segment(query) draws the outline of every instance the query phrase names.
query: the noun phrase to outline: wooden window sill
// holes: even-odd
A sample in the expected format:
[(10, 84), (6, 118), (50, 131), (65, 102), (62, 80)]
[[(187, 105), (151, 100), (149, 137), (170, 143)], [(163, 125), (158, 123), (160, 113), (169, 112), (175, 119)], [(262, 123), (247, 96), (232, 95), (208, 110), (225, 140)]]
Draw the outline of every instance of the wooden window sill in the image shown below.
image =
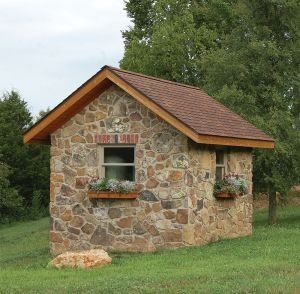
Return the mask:
[(89, 199), (135, 199), (138, 197), (138, 193), (137, 192), (123, 193), (114, 192), (106, 191), (97, 191), (99, 192), (92, 191), (88, 191), (88, 195)]

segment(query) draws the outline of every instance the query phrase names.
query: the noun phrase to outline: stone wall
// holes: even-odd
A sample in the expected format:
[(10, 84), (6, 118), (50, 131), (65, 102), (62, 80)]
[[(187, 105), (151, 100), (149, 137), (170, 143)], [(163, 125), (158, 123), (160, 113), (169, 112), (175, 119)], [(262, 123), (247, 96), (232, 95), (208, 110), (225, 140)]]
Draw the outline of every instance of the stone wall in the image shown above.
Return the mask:
[[(233, 200), (220, 201), (215, 199), (212, 193), (213, 189), (215, 168), (215, 153), (214, 148), (194, 143), (178, 131), (141, 105), (119, 88), (112, 86), (76, 115), (67, 123), (51, 135), (51, 172), (50, 201), (51, 224), (50, 237), (51, 253), (56, 254), (70, 250), (79, 250), (95, 248), (103, 248), (107, 250), (152, 251), (158, 248), (173, 248), (183, 246), (201, 244), (220, 239), (247, 235), (251, 234), (252, 201), (250, 195)], [(104, 134), (134, 134), (138, 141), (136, 145), (136, 179), (139, 195), (136, 200), (115, 200), (101, 199), (89, 200), (87, 196), (87, 184), (91, 177), (100, 176), (98, 144), (96, 138)], [(244, 175), (251, 187), (251, 154), (249, 150), (231, 149), (228, 152), (228, 171), (234, 171)]]

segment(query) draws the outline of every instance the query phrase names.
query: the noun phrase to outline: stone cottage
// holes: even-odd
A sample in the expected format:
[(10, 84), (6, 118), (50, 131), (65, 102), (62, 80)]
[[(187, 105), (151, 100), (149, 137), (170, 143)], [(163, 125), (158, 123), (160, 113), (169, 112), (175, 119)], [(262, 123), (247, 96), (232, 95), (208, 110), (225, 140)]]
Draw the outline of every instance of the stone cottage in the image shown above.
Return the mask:
[[(51, 253), (57, 254), (70, 250), (101, 248), (108, 250), (135, 251), (152, 251), (158, 248), (175, 248), (183, 246), (199, 245), (225, 238), (231, 238), (250, 235), (252, 231), (252, 197), (251, 193), (252, 173), (251, 148), (274, 148), (273, 139), (228, 109), (198, 88), (110, 67), (105, 65), (101, 70), (87, 81), (24, 134), (24, 143), (51, 144), (51, 165), (50, 210), (51, 217), (50, 238)], [(110, 177), (112, 174), (136, 182), (137, 195), (136, 199), (112, 199), (92, 198), (88, 197), (88, 183), (92, 177)], [(214, 182), (229, 172), (236, 172), (248, 182), (248, 194), (234, 199), (216, 199), (213, 194)], [(118, 158), (112, 161), (108, 158)]]

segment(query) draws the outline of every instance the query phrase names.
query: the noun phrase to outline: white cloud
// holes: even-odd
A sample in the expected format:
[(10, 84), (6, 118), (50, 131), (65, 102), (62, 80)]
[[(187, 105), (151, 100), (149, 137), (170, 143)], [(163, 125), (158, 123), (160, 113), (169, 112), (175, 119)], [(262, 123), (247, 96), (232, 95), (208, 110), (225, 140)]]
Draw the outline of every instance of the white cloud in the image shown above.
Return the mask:
[(29, 104), (31, 111), (36, 114), (40, 110), (49, 106), (52, 108), (79, 86), (106, 63), (116, 67), (123, 54), (123, 42), (120, 31), (127, 28), (130, 23), (124, 10), (124, 0), (91, 0), (87, 1), (81, 0), (0, 0), (0, 92), (16, 88)]

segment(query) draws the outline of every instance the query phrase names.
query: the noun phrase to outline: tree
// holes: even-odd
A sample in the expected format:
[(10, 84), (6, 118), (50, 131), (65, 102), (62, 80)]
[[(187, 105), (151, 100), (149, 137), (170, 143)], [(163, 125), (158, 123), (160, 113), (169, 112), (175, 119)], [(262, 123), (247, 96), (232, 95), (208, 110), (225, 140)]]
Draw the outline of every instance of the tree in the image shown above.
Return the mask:
[(0, 154), (3, 154), (1, 159), (8, 167), (9, 165), (11, 171), (8, 177), (11, 187), (15, 188), (20, 196), (23, 200), (23, 205), (28, 207), (32, 205), (32, 198), (35, 190), (43, 194), (43, 205), (48, 205), (49, 175), (49, 146), (29, 145), (25, 145), (23, 142), (23, 133), (33, 123), (33, 119), (28, 109), (27, 103), (24, 101), (16, 91), (10, 91), (12, 92), (5, 93), (0, 101)]
[(8, 178), (10, 171), (8, 166), (0, 162), (0, 221), (1, 223), (5, 223), (12, 219), (16, 219), (18, 217), (18, 213), (22, 207), (22, 199), (14, 188), (10, 187), (10, 184)]
[(276, 203), (275, 198), (276, 190), (284, 196), (292, 186), (300, 181), (299, 138), (299, 58), (297, 58), (298, 22), (299, 16), (298, 1), (265, 0), (237, 1), (230, 0), (194, 1), (161, 0), (149, 1), (127, 1), (126, 8), (129, 16), (133, 18), (133, 27), (123, 33), (125, 41), (125, 54), (120, 63), (122, 68), (136, 71), (201, 87), (224, 104), (272, 136), (276, 141), (275, 151), (265, 150), (254, 150), (254, 190), (269, 191), (270, 200), (270, 223), (276, 223)]

